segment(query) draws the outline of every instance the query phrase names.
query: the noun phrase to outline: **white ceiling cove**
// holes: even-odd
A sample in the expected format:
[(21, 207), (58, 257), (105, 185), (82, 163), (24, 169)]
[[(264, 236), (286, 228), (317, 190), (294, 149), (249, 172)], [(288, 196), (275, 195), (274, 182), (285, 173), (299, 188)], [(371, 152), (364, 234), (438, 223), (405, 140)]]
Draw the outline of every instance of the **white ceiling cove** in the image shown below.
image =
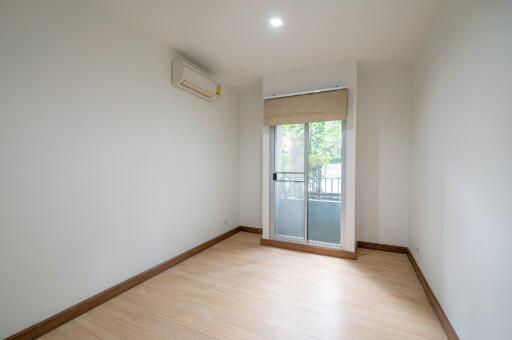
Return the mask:
[[(411, 63), (418, 52), (442, 0), (229, 0), (103, 0), (98, 3), (111, 13), (148, 34), (207, 69), (214, 77), (239, 90), (252, 86), (262, 76), (308, 65), (347, 60), (357, 60), (364, 64), (374, 65)], [(269, 19), (276, 15), (283, 19), (285, 25), (277, 29), (270, 27)]]

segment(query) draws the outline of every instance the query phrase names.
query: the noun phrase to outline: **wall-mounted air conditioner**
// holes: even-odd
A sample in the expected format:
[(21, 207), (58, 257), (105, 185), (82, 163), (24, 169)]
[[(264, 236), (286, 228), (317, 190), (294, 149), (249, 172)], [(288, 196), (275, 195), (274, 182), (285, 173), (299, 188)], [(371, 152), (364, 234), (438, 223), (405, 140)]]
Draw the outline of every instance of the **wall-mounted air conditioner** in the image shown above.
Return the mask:
[(171, 80), (173, 85), (177, 87), (193, 94), (209, 101), (212, 101), (220, 95), (221, 91), (221, 87), (196, 68), (181, 59), (172, 61), (171, 74)]

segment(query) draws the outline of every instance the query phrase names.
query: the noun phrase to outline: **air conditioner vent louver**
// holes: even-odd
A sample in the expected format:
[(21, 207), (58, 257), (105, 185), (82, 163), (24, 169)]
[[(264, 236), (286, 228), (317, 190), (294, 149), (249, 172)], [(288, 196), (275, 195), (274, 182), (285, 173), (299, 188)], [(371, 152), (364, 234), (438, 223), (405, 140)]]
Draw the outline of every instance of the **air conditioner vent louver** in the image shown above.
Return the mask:
[(220, 86), (209, 78), (203, 73), (182, 60), (174, 60), (172, 63), (171, 76), (172, 84), (177, 87), (209, 101), (213, 101), (220, 93)]

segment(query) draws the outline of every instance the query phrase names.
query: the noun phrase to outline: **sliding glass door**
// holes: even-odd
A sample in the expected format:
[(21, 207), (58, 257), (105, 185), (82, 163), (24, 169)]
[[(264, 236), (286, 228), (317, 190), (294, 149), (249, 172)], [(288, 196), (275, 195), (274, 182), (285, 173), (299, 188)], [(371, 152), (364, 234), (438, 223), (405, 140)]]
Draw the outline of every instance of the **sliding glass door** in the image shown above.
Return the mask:
[(308, 240), (316, 242), (339, 245), (341, 230), (340, 226), (341, 216), (342, 170), (342, 121), (328, 121), (326, 122), (317, 122), (309, 123), (308, 154), (308, 206), (308, 217), (307, 221), (308, 231)]
[(342, 176), (342, 120), (301, 124), (280, 125), (274, 127), (274, 138), (271, 152), (273, 153), (273, 175), (271, 189), (273, 193), (273, 228), (275, 238), (281, 238), (303, 242), (319, 243), (327, 245), (337, 246), (341, 245), (341, 226), (343, 181)]
[(275, 126), (275, 170), (273, 175), (275, 199), (275, 236), (287, 237), (304, 240), (306, 233), (305, 224), (306, 218), (305, 181), (306, 173), (305, 152), (306, 142), (305, 144), (306, 130), (304, 124), (293, 124), (291, 125)]

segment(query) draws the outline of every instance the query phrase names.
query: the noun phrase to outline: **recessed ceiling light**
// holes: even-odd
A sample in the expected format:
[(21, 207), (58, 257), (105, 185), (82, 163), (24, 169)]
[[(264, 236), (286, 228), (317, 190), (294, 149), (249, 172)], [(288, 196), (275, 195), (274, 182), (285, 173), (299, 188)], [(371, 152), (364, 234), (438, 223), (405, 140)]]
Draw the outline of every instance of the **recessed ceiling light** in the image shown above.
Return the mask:
[(283, 25), (283, 22), (281, 18), (279, 17), (273, 17), (275, 18), (271, 18), (269, 22), (272, 27), (275, 28), (279, 27)]

